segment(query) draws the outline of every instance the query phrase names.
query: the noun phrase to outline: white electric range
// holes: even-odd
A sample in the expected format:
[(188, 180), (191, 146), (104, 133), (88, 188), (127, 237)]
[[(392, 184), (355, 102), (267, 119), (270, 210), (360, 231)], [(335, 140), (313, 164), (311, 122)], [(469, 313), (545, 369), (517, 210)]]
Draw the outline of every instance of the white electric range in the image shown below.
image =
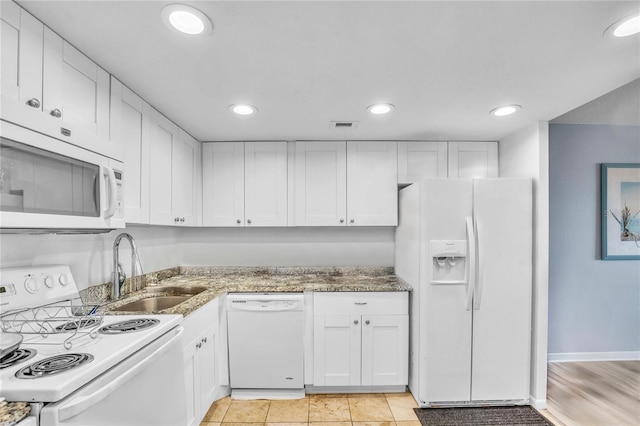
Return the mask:
[(19, 348), (0, 360), (0, 396), (9, 401), (26, 401), (31, 403), (32, 414), (38, 426), (77, 425), (90, 426), (97, 425), (144, 426), (159, 425), (176, 426), (186, 424), (186, 406), (181, 343), (182, 315), (107, 315), (100, 306), (83, 305), (69, 267), (64, 265), (0, 269), (0, 328), (3, 333), (20, 333), (24, 338)]

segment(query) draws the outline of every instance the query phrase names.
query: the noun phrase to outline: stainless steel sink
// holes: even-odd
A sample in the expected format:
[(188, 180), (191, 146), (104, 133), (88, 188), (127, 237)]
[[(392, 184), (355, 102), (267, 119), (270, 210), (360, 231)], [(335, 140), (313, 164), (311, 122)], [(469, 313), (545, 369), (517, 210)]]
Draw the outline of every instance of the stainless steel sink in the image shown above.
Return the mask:
[(113, 311), (148, 312), (159, 311), (173, 307), (189, 299), (193, 295), (181, 295), (177, 296), (163, 296), (149, 297), (130, 302), (116, 308), (110, 309)]
[(171, 296), (194, 296), (208, 289), (207, 287), (201, 286), (160, 286), (156, 287), (154, 286), (152, 287), (147, 287), (145, 291), (147, 292), (160, 293), (165, 293)]

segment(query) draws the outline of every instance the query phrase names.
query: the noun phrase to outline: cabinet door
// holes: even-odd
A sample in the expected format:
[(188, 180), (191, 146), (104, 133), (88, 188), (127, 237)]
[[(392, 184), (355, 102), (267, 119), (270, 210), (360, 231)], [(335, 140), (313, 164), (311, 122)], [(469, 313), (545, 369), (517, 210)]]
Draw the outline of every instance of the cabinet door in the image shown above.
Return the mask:
[(199, 188), (198, 183), (199, 172), (201, 161), (199, 143), (179, 128), (177, 137), (174, 137), (172, 145), (172, 178), (171, 191), (172, 213), (178, 220), (175, 224), (184, 225), (198, 225), (199, 216), (196, 209)]
[(200, 390), (200, 376), (198, 370), (198, 349), (196, 345), (200, 338), (198, 338), (189, 342), (183, 349), (183, 365), (185, 381), (185, 396), (186, 400), (188, 425), (190, 426), (199, 425), (201, 416), (200, 415), (201, 410), (199, 394)]
[(426, 178), (447, 178), (447, 142), (398, 142), (398, 184), (409, 184), (414, 183)]
[(244, 143), (232, 142), (203, 143), (203, 221), (204, 226), (244, 226), (244, 189), (245, 185), (244, 174)]
[(147, 103), (116, 79), (112, 77), (111, 88), (111, 101), (110, 140), (114, 143), (121, 145), (123, 149), (125, 168), (123, 178), (125, 182), (125, 222), (149, 224), (149, 158), (150, 154), (149, 143), (149, 124), (151, 108)]
[(150, 171), (149, 175), (150, 183), (150, 200), (149, 204), (150, 210), (150, 224), (165, 225), (172, 225), (177, 224), (176, 217), (172, 212), (172, 153), (174, 142), (177, 137), (177, 127), (167, 119), (156, 111), (152, 109), (152, 115), (150, 129)]
[[(3, 0), (0, 4), (0, 28), (1, 32), (0, 41), (0, 64), (2, 104), (2, 117), (20, 124), (26, 124), (24, 120), (35, 114), (39, 115), (42, 109), (42, 88), (43, 34), (44, 28), (43, 24), (13, 2)], [(27, 101), (34, 99), (33, 106), (27, 105)]]
[(408, 315), (367, 315), (362, 317), (362, 385), (368, 386), (389, 385), (406, 385), (408, 381)]
[(314, 317), (314, 386), (359, 386), (361, 379), (361, 328), (359, 315), (320, 315)]
[(493, 178), (498, 177), (498, 142), (448, 142), (448, 177), (453, 178)]
[(346, 175), (347, 171), (346, 160), (346, 143), (331, 141), (315, 141), (311, 142), (295, 142), (295, 225), (300, 226), (346, 226)]
[(214, 402), (216, 389), (220, 382), (219, 351), (219, 324), (216, 320), (202, 335), (199, 342), (201, 345), (198, 351), (200, 386), (199, 395), (200, 393), (200, 418), (205, 415), (210, 405)]
[(287, 142), (245, 142), (245, 226), (287, 226)]
[[(83, 54), (45, 26), (44, 33), (43, 92), (43, 109), (44, 113), (59, 120), (61, 124), (70, 129), (73, 137), (76, 131), (99, 136), (105, 139), (109, 138), (109, 74)], [(96, 147), (86, 146), (91, 150)]]
[(348, 226), (397, 226), (397, 201), (398, 197), (397, 180), (397, 142), (353, 142), (349, 141), (347, 145), (347, 206)]

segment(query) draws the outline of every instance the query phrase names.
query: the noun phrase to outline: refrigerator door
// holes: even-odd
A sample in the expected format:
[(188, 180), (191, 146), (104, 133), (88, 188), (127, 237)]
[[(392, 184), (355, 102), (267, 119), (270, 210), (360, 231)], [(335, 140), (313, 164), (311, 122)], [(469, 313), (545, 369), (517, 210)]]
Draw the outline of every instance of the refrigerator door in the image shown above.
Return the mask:
[(475, 401), (500, 400), (523, 400), (528, 398), (530, 355), (532, 280), (532, 181), (527, 179), (483, 179), (474, 181), (474, 212), (478, 250), (478, 273), (474, 297), (473, 322), (472, 385), (471, 399)]
[(422, 181), (420, 199), (420, 326), (420, 401), (430, 403), (470, 400), (471, 384), (471, 353), (472, 309), (467, 310), (468, 287), (465, 283), (449, 284), (433, 284), (434, 260), (430, 248), (432, 240), (467, 240), (466, 218), (472, 216), (472, 179), (440, 179)]

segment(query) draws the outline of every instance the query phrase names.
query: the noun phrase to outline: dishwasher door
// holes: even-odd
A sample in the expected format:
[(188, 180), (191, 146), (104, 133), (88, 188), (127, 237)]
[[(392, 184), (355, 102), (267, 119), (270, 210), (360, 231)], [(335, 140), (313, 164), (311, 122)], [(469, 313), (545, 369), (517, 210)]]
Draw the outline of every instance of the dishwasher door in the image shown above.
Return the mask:
[(245, 293), (230, 293), (227, 298), (228, 331), (230, 375), (230, 385), (232, 389), (300, 389), (304, 387), (303, 351), (304, 315), (303, 295), (299, 293), (267, 294)]

